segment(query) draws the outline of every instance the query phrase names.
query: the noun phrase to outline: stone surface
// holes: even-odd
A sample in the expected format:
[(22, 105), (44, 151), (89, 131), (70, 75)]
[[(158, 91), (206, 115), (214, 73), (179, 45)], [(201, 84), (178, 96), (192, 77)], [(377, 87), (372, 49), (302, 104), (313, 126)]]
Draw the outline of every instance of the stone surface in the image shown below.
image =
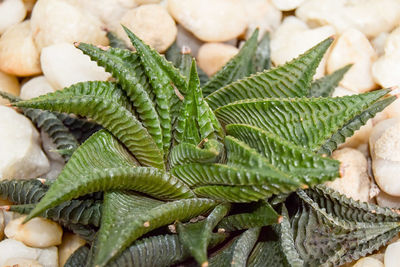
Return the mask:
[(22, 0), (4, 0), (0, 2), (0, 34), (2, 34), (10, 27), (20, 22), (25, 18), (27, 11), (24, 4)]
[(329, 74), (348, 64), (354, 64), (345, 75), (339, 84), (343, 87), (357, 93), (361, 93), (369, 91), (375, 88), (376, 85), (372, 78), (371, 67), (373, 62), (377, 56), (369, 41), (362, 32), (355, 29), (348, 29), (340, 35), (334, 43), (329, 55), (327, 62), (327, 72)]
[(60, 225), (50, 220), (39, 217), (34, 218), (27, 222), (23, 224), (22, 223), (26, 216), (22, 216), (9, 222), (6, 226), (4, 232), (7, 237), (23, 242), (27, 246), (38, 248), (43, 248), (60, 245), (62, 239), (63, 231)]
[(247, 26), (248, 19), (243, 14), (244, 7), (241, 0), (204, 0), (200, 1), (196, 0), (168, 0), (168, 9), (173, 18), (200, 39), (207, 42), (223, 42), (235, 38), (244, 32)]
[(313, 26), (330, 25), (334, 26), (337, 32), (341, 33), (350, 28), (355, 28), (362, 32), (368, 37), (374, 37), (383, 32), (389, 32), (397, 25), (400, 19), (400, 2), (396, 0), (381, 0), (377, 1), (373, 0), (307, 0), (302, 3), (296, 11), (296, 15), (300, 18)]
[(398, 267), (399, 265), (400, 246), (400, 241), (399, 241), (391, 244), (387, 247), (385, 252), (384, 259), (385, 267)]
[(372, 257), (366, 257), (359, 259), (353, 267), (384, 267), (385, 265), (380, 261), (379, 260)]
[(203, 43), (203, 42), (198, 39), (190, 32), (180, 25), (177, 26), (178, 31), (176, 40), (176, 44), (181, 48), (185, 46), (185, 47), (189, 47), (192, 55), (197, 55), (199, 49)]
[(206, 43), (200, 47), (197, 57), (199, 66), (210, 76), (214, 74), (230, 60), (234, 56), (238, 53), (239, 50), (233, 46), (221, 43)]
[(396, 197), (389, 195), (382, 191), (380, 191), (378, 195), (376, 197), (377, 204), (382, 207), (394, 208), (395, 209), (400, 209), (400, 197)]
[(334, 180), (335, 181), (326, 182), (327, 186), (336, 190), (345, 195), (354, 199), (366, 202), (370, 202), (369, 195), (370, 182), (367, 171), (368, 166), (367, 161), (364, 155), (359, 151), (355, 149), (349, 148), (343, 148), (337, 150), (333, 152), (332, 157), (337, 160), (341, 161), (341, 171), (343, 176)]
[(2, 267), (43, 267), (43, 265), (38, 262), (39, 261), (29, 259), (21, 258), (11, 258), (6, 261)]
[(31, 26), (35, 42), (40, 50), (45, 47), (55, 44), (66, 42), (66, 43), (83, 42), (99, 45), (108, 45), (108, 40), (106, 34), (102, 29), (104, 26), (99, 19), (88, 12), (84, 12), (77, 4), (66, 0), (38, 0), (34, 7), (31, 17)]
[(106, 81), (111, 75), (105, 71), (102, 67), (97, 66), (95, 62), (91, 61), (89, 57), (85, 55), (71, 44), (64, 43), (50, 46), (43, 49), (41, 55), (41, 63), (44, 75), (47, 79), (54, 89), (58, 90), (78, 82), (98, 80)]
[(370, 152), (372, 160), (372, 168), (377, 185), (387, 194), (398, 197), (400, 196), (400, 183), (398, 177), (400, 170), (399, 154), (394, 147), (398, 147), (400, 142), (400, 120), (397, 118), (392, 118), (380, 122), (376, 125), (371, 133), (369, 141), (370, 147)]
[(381, 33), (373, 39), (372, 38), (371, 43), (374, 49), (378, 56), (380, 56), (384, 54), (384, 49), (387, 38), (390, 35), (386, 32), (383, 32)]
[(62, 240), (62, 244), (59, 247), (59, 266), (63, 266), (73, 252), (86, 243), (85, 240), (84, 240), (77, 235), (76, 235), (69, 233), (65, 233)]
[(37, 97), (41, 95), (44, 95), (48, 93), (53, 92), (55, 91), (46, 78), (42, 75), (43, 76), (38, 76), (31, 79), (24, 84), (21, 88), (20, 97), (25, 100)]
[(49, 163), (44, 153), (41, 149), (39, 135), (36, 129), (28, 119), (11, 108), (3, 106), (0, 106), (0, 132), (0, 179), (16, 178), (14, 179), (32, 178), (37, 177), (45, 173), (49, 170)]
[(35, 260), (45, 267), (58, 267), (58, 256), (57, 247), (51, 247), (44, 249), (33, 248), (26, 246), (21, 242), (13, 239), (6, 239), (0, 242), (0, 266), (2, 266), (9, 260), (15, 258), (21, 258)]
[(272, 2), (277, 9), (284, 11), (289, 11), (295, 9), (299, 6), (305, 1), (303, 0), (272, 0)]
[(12, 26), (0, 37), (0, 70), (13, 75), (22, 76), (27, 76), (40, 74), (41, 70), (39, 58), (39, 52), (33, 40), (30, 25), (30, 21), (26, 19), (26, 21)]
[[(14, 76), (0, 71), (0, 91), (6, 92), (12, 94), (16, 96), (18, 96), (20, 92), (20, 87), (18, 79)], [(8, 104), (10, 102), (9, 101), (0, 97), (0, 105)]]
[[(165, 9), (159, 5), (151, 4), (147, 5), (144, 5), (130, 10), (123, 16), (119, 22), (119, 24), (126, 26), (128, 28), (147, 44), (154, 48), (159, 52), (163, 52), (175, 41), (177, 34), (177, 28), (175, 22)], [(132, 47), (131, 43), (127, 35), (120, 25), (117, 30), (118, 35), (121, 39), (125, 40), (126, 44)]]
[[(282, 65), (287, 62), (298, 56), (327, 38), (333, 35), (335, 32), (333, 27), (327, 26), (310, 29), (308, 27), (304, 22), (292, 16), (286, 18), (283, 22), (272, 35), (271, 48), (271, 59), (275, 65)], [(316, 74), (313, 78), (319, 78), (325, 75), (325, 56), (319, 66)]]

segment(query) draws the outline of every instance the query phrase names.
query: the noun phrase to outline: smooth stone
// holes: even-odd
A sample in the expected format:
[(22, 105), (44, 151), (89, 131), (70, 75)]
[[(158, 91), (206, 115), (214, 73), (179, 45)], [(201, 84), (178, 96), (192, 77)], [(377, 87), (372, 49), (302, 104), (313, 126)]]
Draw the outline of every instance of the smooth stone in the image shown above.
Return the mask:
[(352, 266), (354, 267), (384, 267), (384, 264), (380, 261), (379, 260), (372, 257), (366, 257), (359, 259), (355, 265)]
[(23, 220), (24, 220), (26, 216), (22, 216), (9, 222), (6, 226), (4, 232), (7, 237), (13, 239), (23, 242), (25, 245), (36, 248), (45, 248), (60, 245), (62, 239), (63, 231), (60, 225), (50, 220), (38, 217), (36, 217), (27, 222), (23, 224)]
[(43, 76), (38, 76), (31, 79), (24, 84), (21, 88), (21, 90), (20, 95), (21, 99), (26, 100), (34, 98), (49, 93), (54, 92), (55, 90), (47, 80), (45, 76), (41, 75)]
[(400, 241), (399, 241), (391, 244), (387, 247), (385, 252), (384, 259), (385, 267), (398, 267), (399, 265), (400, 246)]
[(104, 68), (100, 67), (93, 61), (91, 61), (89, 56), (85, 55), (78, 49), (74, 45), (66, 43), (49, 46), (43, 49), (41, 55), (41, 63), (44, 75), (55, 90), (59, 90), (79, 82), (99, 80), (102, 81), (106, 81), (111, 75), (104, 70)]
[[(175, 41), (177, 34), (177, 28), (175, 22), (165, 9), (159, 5), (153, 4), (148, 4), (130, 10), (120, 19), (120, 24), (128, 28), (147, 44), (161, 53), (165, 51)], [(133, 48), (133, 47), (129, 38), (121, 26), (117, 30), (118, 36), (125, 41), (126, 44)]]
[(383, 32), (381, 33), (373, 39), (372, 38), (371, 43), (374, 49), (378, 56), (382, 56), (384, 54), (385, 44), (387, 39), (389, 35), (389, 33), (385, 32)]
[(38, 177), (49, 170), (49, 162), (41, 148), (39, 133), (29, 119), (18, 113), (14, 109), (0, 105), (0, 118), (1, 116), (0, 125), (0, 179), (25, 179)]
[(180, 25), (177, 25), (178, 32), (177, 33), (176, 43), (180, 48), (184, 47), (188, 47), (189, 48), (192, 55), (197, 55), (200, 48), (203, 43), (203, 42), (198, 39), (190, 32)]
[[(0, 72), (0, 89), (1, 91), (9, 93), (15, 96), (18, 96), (20, 93), (20, 87), (18, 79), (13, 75), (8, 74), (1, 71)], [(9, 103), (9, 101), (0, 97), (0, 105), (4, 105)]]
[(174, 18), (178, 22), (184, 27), (194, 34), (199, 39), (206, 42), (223, 42), (237, 37), (243, 33), (247, 26), (248, 19), (243, 15), (244, 7), (241, 0), (204, 0), (200, 1), (196, 0), (168, 0), (168, 11)]
[(202, 68), (207, 75), (212, 76), (219, 70), (233, 57), (237, 54), (239, 50), (234, 46), (221, 43), (206, 43), (200, 47), (197, 57), (199, 66)]
[(104, 26), (102, 22), (96, 17), (89, 13), (82, 10), (77, 4), (72, 1), (62, 0), (38, 0), (33, 9), (31, 16), (31, 26), (35, 42), (40, 51), (44, 47), (56, 44), (63, 43), (85, 42), (97, 45), (108, 45), (108, 40), (106, 36), (106, 32), (103, 30)]
[(376, 197), (377, 204), (382, 207), (394, 208), (395, 209), (400, 209), (400, 197), (397, 197), (386, 194), (382, 189)]
[(333, 152), (332, 157), (333, 158), (340, 161), (341, 165), (340, 166), (343, 176), (334, 180), (325, 183), (328, 187), (332, 188), (348, 197), (361, 201), (366, 202), (370, 202), (369, 192), (370, 186), (370, 182), (369, 177), (367, 172), (368, 166), (367, 160), (363, 154), (359, 151), (355, 149), (351, 148), (343, 148), (337, 150)]
[(293, 10), (300, 6), (304, 1), (305, 0), (272, 0), (272, 2), (276, 8), (282, 11), (288, 11)]
[(0, 2), (0, 35), (4, 33), (7, 29), (16, 24), (22, 21), (25, 17), (27, 13), (27, 11), (24, 4), (22, 0), (4, 0)]
[(72, 254), (80, 247), (86, 244), (86, 241), (81, 238), (77, 235), (76, 235), (69, 233), (65, 233), (62, 240), (62, 243), (59, 247), (59, 266), (64, 266), (65, 263)]
[(39, 261), (23, 258), (11, 258), (6, 261), (2, 267), (43, 267), (43, 265), (38, 262)]
[(29, 247), (25, 245), (21, 242), (13, 239), (6, 239), (0, 242), (0, 266), (3, 266), (7, 260), (15, 258), (21, 258), (35, 260), (45, 267), (58, 267), (58, 254), (57, 247), (50, 247), (45, 249), (33, 248)]
[(376, 85), (372, 78), (371, 67), (373, 62), (377, 56), (369, 41), (363, 33), (355, 29), (348, 29), (342, 34), (337, 39), (334, 43), (328, 57), (327, 64), (327, 73), (329, 74), (348, 64), (353, 64), (349, 71), (345, 75), (339, 84), (343, 87), (358, 93), (366, 92), (376, 88)]
[(26, 20), (9, 28), (0, 38), (0, 70), (7, 73), (18, 76), (28, 76), (40, 74), (41, 70), (39, 56), (39, 51), (33, 40), (30, 23), (30, 20)]

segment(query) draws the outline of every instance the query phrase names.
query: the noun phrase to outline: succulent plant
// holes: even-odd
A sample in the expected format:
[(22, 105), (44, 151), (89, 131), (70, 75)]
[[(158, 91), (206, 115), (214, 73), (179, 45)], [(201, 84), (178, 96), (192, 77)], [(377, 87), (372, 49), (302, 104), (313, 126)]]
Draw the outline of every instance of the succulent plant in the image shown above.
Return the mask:
[[(57, 123), (66, 126), (62, 133), (72, 130), (89, 129), (95, 132), (76, 148), (70, 146), (72, 154), (58, 178), (54, 182), (43, 185), (36, 180), (0, 182), (0, 194), (19, 204), (9, 209), (29, 214), (26, 221), (36, 216), (44, 216), (60, 222), (67, 227), (93, 241), (76, 251), (65, 266), (168, 266), (180, 263), (184, 266), (193, 264), (193, 259), (203, 266), (295, 266), (340, 265), (378, 249), (400, 231), (400, 217), (395, 211), (351, 200), (319, 184), (340, 177), (340, 163), (328, 157), (346, 138), (394, 100), (385, 89), (357, 95), (332, 98), (331, 93), (350, 66), (345, 67), (326, 77), (313, 81), (316, 68), (332, 42), (330, 37), (285, 65), (270, 69), (268, 35), (257, 42), (257, 32), (246, 42), (238, 54), (210, 79), (201, 74), (199, 79), (196, 63), (187, 52), (180, 54), (172, 47), (167, 53), (169, 61), (145, 44), (129, 30), (125, 29), (136, 51), (115, 47), (100, 47), (78, 42), (77, 47), (112, 74), (113, 81), (79, 83), (59, 91), (25, 101), (14, 100), (13, 105), (27, 111), (43, 112), (58, 119)], [(37, 191), (41, 195), (35, 198), (16, 197)], [(82, 118), (68, 117), (70, 113), (91, 119), (90, 125)]]

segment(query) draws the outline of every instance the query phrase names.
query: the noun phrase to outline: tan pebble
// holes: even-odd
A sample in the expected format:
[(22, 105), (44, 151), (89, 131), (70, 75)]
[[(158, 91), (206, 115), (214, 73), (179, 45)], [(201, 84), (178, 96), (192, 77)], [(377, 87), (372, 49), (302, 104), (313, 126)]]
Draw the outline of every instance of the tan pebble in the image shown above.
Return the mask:
[[(0, 91), (6, 92), (16, 96), (18, 96), (20, 92), (20, 86), (18, 80), (15, 76), (0, 71)], [(8, 104), (10, 102), (9, 101), (0, 97), (0, 105)]]
[(341, 166), (343, 170), (344, 175), (340, 178), (330, 182), (326, 182), (326, 185), (336, 190), (345, 195), (354, 199), (366, 202), (370, 201), (369, 196), (370, 181), (368, 176), (367, 169), (368, 168), (367, 161), (364, 155), (359, 151), (355, 149), (349, 148), (343, 148), (337, 150), (333, 152), (332, 157), (337, 160), (341, 161)]
[(383, 159), (391, 160), (400, 162), (400, 122), (396, 122), (398, 123), (395, 123), (384, 132), (375, 143), (374, 147), (375, 155)]
[(289, 11), (297, 8), (304, 0), (272, 0), (272, 2), (277, 9), (284, 11)]
[(397, 197), (386, 194), (384, 191), (380, 191), (378, 195), (376, 197), (377, 204), (382, 207), (394, 208), (395, 209), (400, 209), (400, 197)]
[(77, 235), (76, 235), (69, 233), (65, 233), (62, 239), (62, 243), (59, 247), (59, 266), (64, 266), (65, 263), (68, 259), (73, 253), (75, 251), (86, 243), (85, 240), (84, 240)]
[(210, 76), (216, 73), (222, 67), (233, 57), (238, 53), (238, 49), (233, 46), (221, 43), (206, 43), (200, 47), (197, 58), (199, 66)]
[(24, 5), (26, 10), (29, 12), (31, 12), (36, 2), (36, 0), (23, 0)]
[(41, 73), (41, 69), (39, 59), (39, 52), (33, 40), (29, 20), (28, 20), (10, 27), (1, 37), (0, 40), (0, 70), (13, 75), (22, 76), (26, 76), (35, 75)]
[[(128, 28), (147, 44), (154, 48), (159, 52), (163, 52), (175, 41), (177, 34), (177, 28), (175, 22), (165, 9), (159, 5), (151, 4), (147, 5), (144, 5), (128, 11), (120, 20), (120, 24)], [(117, 31), (118, 36), (124, 40), (130, 46), (132, 46), (128, 37), (122, 27), (119, 27)]]
[(345, 88), (353, 91), (357, 93), (361, 93), (369, 91), (375, 88), (376, 85), (372, 78), (371, 67), (373, 62), (377, 56), (369, 41), (363, 33), (355, 29), (348, 29), (342, 34), (337, 39), (333, 45), (327, 61), (327, 72), (329, 74), (346, 65), (353, 64), (353, 65), (341, 81), (340, 85)]
[(392, 56), (400, 56), (400, 26), (399, 26), (388, 35), (385, 41), (385, 44), (384, 49), (385, 55)]
[(383, 87), (400, 86), (400, 56), (390, 56), (384, 55), (372, 64), (372, 72), (373, 78), (375, 82)]
[(21, 88), (21, 90), (20, 95), (21, 99), (26, 100), (37, 97), (41, 95), (44, 95), (48, 93), (54, 92), (55, 90), (43, 75), (41, 76), (35, 77), (26, 82)]
[(24, 4), (22, 0), (4, 0), (0, 2), (0, 34), (3, 34), (6, 30), (12, 26), (21, 22), (25, 18), (27, 11)]
[(352, 95), (357, 94), (355, 92), (347, 89), (340, 86), (339, 86), (335, 88), (332, 94), (332, 97), (340, 97), (350, 95)]
[(398, 267), (399, 265), (400, 246), (400, 242), (397, 242), (390, 244), (386, 249), (384, 257), (384, 259), (385, 267)]
[(161, 0), (134, 0), (135, 3), (139, 5), (150, 4), (157, 4), (161, 2)]
[(384, 54), (384, 49), (386, 41), (389, 35), (389, 33), (385, 32), (383, 32), (381, 33), (373, 39), (372, 38), (371, 43), (378, 56), (380, 56)]
[(384, 267), (383, 263), (377, 259), (376, 259), (372, 257), (366, 257), (359, 259), (353, 267)]
[(38, 262), (38, 261), (30, 259), (20, 258), (10, 258), (12, 259), (8, 259), (4, 264), (3, 267), (43, 267), (43, 265)]
[(65, 0), (38, 0), (34, 7), (31, 17), (31, 24), (34, 40), (39, 49), (41, 49), (50, 45), (66, 42), (66, 43), (83, 42), (95, 44), (106, 45), (108, 44), (108, 40), (106, 37), (106, 32), (103, 30), (104, 26), (98, 18), (83, 10), (77, 5)]
[(372, 119), (370, 119), (362, 126), (357, 130), (354, 133), (351, 137), (346, 138), (346, 140), (343, 146), (356, 148), (361, 145), (363, 144), (367, 144), (369, 140), (370, 133), (372, 132), (373, 127), (373, 123)]
[(198, 38), (203, 41), (210, 42), (224, 42), (236, 38), (244, 32), (247, 26), (247, 18), (243, 14), (244, 7), (241, 0), (204, 0), (200, 1), (196, 0), (168, 0), (168, 9), (173, 18), (184, 27), (190, 31)]

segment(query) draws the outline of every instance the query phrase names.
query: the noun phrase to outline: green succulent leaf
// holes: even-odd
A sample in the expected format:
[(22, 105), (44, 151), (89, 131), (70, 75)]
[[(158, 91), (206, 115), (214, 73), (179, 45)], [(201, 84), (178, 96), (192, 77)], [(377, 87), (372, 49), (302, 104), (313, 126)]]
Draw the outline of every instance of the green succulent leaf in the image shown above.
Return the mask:
[(162, 154), (148, 132), (129, 110), (130, 105), (123, 92), (114, 83), (106, 82), (87, 82), (76, 84), (62, 90), (29, 100), (15, 103), (14, 105), (20, 107), (40, 108), (55, 111), (68, 113), (72, 112), (79, 115), (91, 117), (95, 121), (102, 125), (122, 141), (142, 165), (160, 168), (164, 168), (164, 164)]
[(378, 90), (373, 92), (356, 95), (333, 98), (317, 98), (259, 99), (253, 99), (240, 101), (218, 108), (215, 112), (217, 117), (225, 124), (249, 124), (264, 129), (300, 146), (313, 150), (317, 150), (339, 130), (347, 123), (367, 109), (377, 101), (388, 93), (388, 90)]
[(207, 199), (201, 199), (195, 198), (163, 203), (159, 201), (156, 202), (152, 199), (141, 197), (141, 201), (146, 204), (139, 208), (136, 202), (138, 197), (134, 196), (135, 199), (132, 202), (132, 195), (119, 192), (111, 192), (106, 194), (103, 209), (103, 216), (100, 231), (94, 247), (92, 266), (104, 266), (113, 258), (119, 254), (138, 238), (156, 228), (178, 221), (185, 221), (198, 215), (206, 212), (215, 206), (217, 202)]
[(251, 37), (247, 40), (243, 47), (240, 49), (239, 53), (229, 60), (227, 64), (213, 76), (211, 78), (202, 88), (204, 95), (206, 96), (222, 87), (232, 83), (232, 82), (250, 75), (253, 71), (253, 57), (255, 53), (257, 48), (257, 44), (258, 30), (255, 30)]
[(68, 224), (62, 224), (63, 227), (73, 233), (79, 236), (83, 239), (90, 243), (92, 243), (94, 240), (97, 233), (98, 228), (95, 228), (89, 225), (66, 223)]
[(179, 239), (182, 244), (190, 253), (196, 260), (201, 266), (207, 262), (207, 247), (211, 240), (212, 232), (215, 227), (218, 223), (229, 211), (230, 207), (230, 203), (224, 203), (215, 207), (213, 211), (207, 216), (207, 218), (199, 222), (183, 224), (178, 222), (177, 226), (177, 230), (179, 237)]
[(17, 204), (28, 204), (35, 203), (39, 202), (41, 198), (45, 195), (49, 187), (40, 180), (38, 179), (30, 179), (26, 180), (20, 179), (22, 180), (4, 180), (0, 181), (0, 198), (5, 199)]
[(211, 267), (227, 266), (238, 267), (246, 267), (247, 259), (251, 252), (258, 238), (260, 232), (260, 228), (252, 228), (247, 230), (232, 242), (231, 244), (220, 251), (214, 256), (210, 258), (209, 265)]
[(120, 39), (114, 32), (108, 31), (107, 32), (106, 37), (107, 37), (109, 41), (109, 45), (114, 48), (127, 49), (129, 49), (128, 48), (124, 40)]
[(90, 249), (85, 245), (80, 247), (76, 250), (74, 252), (68, 259), (64, 265), (64, 267), (85, 267), (86, 265), (87, 257), (89, 254)]
[(349, 64), (341, 68), (330, 74), (312, 82), (311, 87), (309, 94), (310, 97), (327, 97), (331, 96), (334, 90), (347, 72), (351, 67), (353, 65)]
[(309, 50), (295, 59), (280, 67), (265, 71), (234, 82), (218, 90), (207, 96), (206, 100), (213, 110), (233, 102), (246, 99), (273, 97), (274, 98), (297, 97), (308, 96), (311, 85), (312, 78), (324, 54), (334, 39), (329, 38)]
[(269, 32), (266, 32), (262, 37), (257, 46), (257, 48), (255, 54), (253, 58), (254, 70), (254, 72), (261, 72), (265, 70), (267, 70), (271, 68), (271, 61), (270, 40), (270, 36)]
[(333, 265), (338, 266), (357, 259), (371, 253), (387, 243), (400, 232), (400, 215), (397, 213), (387, 208), (382, 208), (372, 204), (358, 202), (337, 193), (330, 189), (326, 189), (322, 186), (312, 189), (305, 191), (298, 191), (297, 194), (300, 200), (300, 206), (298, 211), (291, 220), (295, 245), (300, 256), (304, 261), (306, 266), (324, 265), (326, 266)]
[(221, 220), (217, 227), (223, 229), (227, 231), (233, 231), (266, 226), (274, 224), (279, 223), (282, 217), (274, 210), (268, 202), (264, 201), (261, 201), (252, 206), (254, 210), (250, 212), (234, 214), (226, 217)]

